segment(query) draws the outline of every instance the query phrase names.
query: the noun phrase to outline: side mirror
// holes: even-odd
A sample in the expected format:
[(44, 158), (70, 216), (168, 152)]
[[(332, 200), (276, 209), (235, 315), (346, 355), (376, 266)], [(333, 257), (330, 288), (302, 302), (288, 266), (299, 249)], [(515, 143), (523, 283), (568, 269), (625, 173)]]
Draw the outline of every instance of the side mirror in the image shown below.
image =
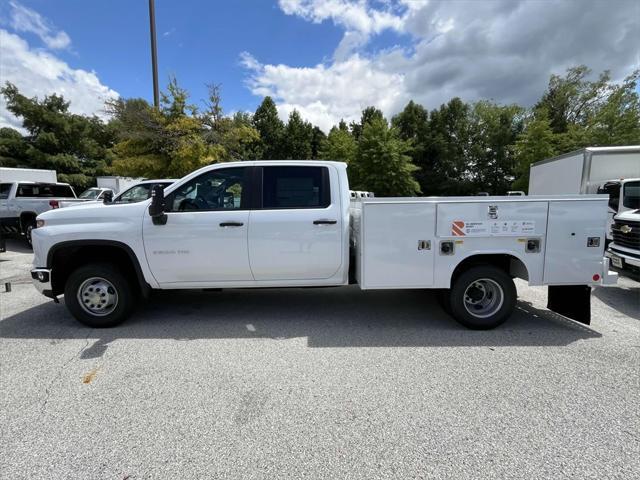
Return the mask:
[(103, 203), (105, 204), (112, 203), (113, 199), (113, 191), (108, 190), (103, 193)]
[(151, 203), (149, 207), (149, 213), (152, 218), (153, 223), (156, 225), (162, 225), (166, 224), (167, 216), (164, 212), (165, 212), (165, 208), (164, 191), (162, 185), (155, 185), (152, 190), (151, 195)]

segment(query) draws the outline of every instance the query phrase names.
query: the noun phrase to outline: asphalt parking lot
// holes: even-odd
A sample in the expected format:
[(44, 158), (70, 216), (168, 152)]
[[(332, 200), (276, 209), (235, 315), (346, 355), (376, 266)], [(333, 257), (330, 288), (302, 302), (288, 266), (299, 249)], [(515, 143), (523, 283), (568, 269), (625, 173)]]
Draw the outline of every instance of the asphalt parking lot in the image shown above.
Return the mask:
[(0, 292), (0, 479), (295, 478), (326, 479), (430, 478), (635, 479), (640, 469), (640, 285), (623, 277), (616, 288), (595, 289), (592, 300), (592, 326), (577, 324), (545, 310), (546, 291), (518, 282), (518, 310), (509, 322), (493, 332), (472, 332), (458, 326), (438, 306), (432, 294), (418, 291), (361, 292), (358, 288), (156, 293), (127, 323), (113, 330), (92, 330), (77, 323), (63, 307), (39, 295), (27, 278), (32, 255), (17, 242), (9, 241), (7, 253), (0, 254), (0, 279), (13, 282), (11, 293)]

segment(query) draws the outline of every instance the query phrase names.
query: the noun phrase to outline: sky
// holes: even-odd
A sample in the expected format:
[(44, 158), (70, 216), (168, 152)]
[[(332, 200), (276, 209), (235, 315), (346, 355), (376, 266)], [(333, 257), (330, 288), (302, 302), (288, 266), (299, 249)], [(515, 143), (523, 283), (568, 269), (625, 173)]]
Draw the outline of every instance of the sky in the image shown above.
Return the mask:
[[(401, 110), (411, 98), (433, 110), (457, 95), (467, 102), (483, 99), (530, 106), (542, 95), (551, 74), (562, 74), (571, 66), (586, 64), (596, 73), (609, 69), (614, 79), (621, 80), (640, 66), (640, 2), (632, 0), (211, 0), (155, 0), (160, 83), (162, 88), (173, 75), (190, 93), (195, 104), (206, 99), (207, 84), (221, 84), (224, 112), (254, 111), (265, 95), (272, 95), (284, 120), (294, 108), (326, 132), (341, 119), (357, 121), (364, 106), (375, 105), (389, 117)], [(0, 82), (12, 81), (25, 95), (42, 97), (55, 92), (70, 100), (72, 112), (105, 117), (104, 100), (114, 97), (142, 97), (152, 102), (152, 87), (147, 0), (84, 1), (80, 0), (0, 0)], [(6, 111), (4, 100), (0, 100), (0, 126), (20, 127), (20, 121)]]

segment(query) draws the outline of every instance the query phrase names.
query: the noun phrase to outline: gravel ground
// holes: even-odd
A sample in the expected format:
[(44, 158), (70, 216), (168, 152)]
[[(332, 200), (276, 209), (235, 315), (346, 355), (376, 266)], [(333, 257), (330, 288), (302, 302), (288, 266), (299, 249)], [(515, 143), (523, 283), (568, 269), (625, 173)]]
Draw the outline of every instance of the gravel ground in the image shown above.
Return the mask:
[(64, 479), (231, 478), (254, 479), (303, 478), (318, 479), (441, 478), (578, 479), (637, 478), (640, 468), (640, 287), (629, 279), (621, 279), (618, 287), (594, 290), (592, 326), (588, 328), (545, 310), (546, 291), (518, 281), (519, 307), (510, 321), (495, 331), (473, 333), (458, 326), (441, 311), (431, 294), (418, 291), (361, 292), (356, 288), (157, 293), (121, 328), (94, 331), (75, 322), (64, 308), (39, 295), (28, 280), (31, 255), (16, 242), (9, 242), (9, 252), (0, 255), (0, 279), (12, 282), (12, 293), (0, 293), (0, 479)]

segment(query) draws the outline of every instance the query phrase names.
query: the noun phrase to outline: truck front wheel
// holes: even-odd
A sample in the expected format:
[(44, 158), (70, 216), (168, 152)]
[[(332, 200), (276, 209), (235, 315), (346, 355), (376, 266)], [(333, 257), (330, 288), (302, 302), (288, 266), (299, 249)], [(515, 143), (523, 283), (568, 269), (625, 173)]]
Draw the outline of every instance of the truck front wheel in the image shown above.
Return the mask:
[(127, 278), (118, 270), (109, 264), (97, 263), (83, 266), (73, 271), (67, 280), (64, 292), (65, 303), (68, 309), (77, 320), (90, 327), (98, 328), (113, 327), (123, 322), (130, 314), (134, 306), (134, 302), (131, 285)]
[(507, 320), (512, 313), (516, 304), (517, 294), (513, 279), (503, 270), (491, 265), (483, 265), (470, 268), (455, 279), (449, 294), (449, 304), (452, 316), (461, 324), (471, 329), (482, 330), (495, 328)]

